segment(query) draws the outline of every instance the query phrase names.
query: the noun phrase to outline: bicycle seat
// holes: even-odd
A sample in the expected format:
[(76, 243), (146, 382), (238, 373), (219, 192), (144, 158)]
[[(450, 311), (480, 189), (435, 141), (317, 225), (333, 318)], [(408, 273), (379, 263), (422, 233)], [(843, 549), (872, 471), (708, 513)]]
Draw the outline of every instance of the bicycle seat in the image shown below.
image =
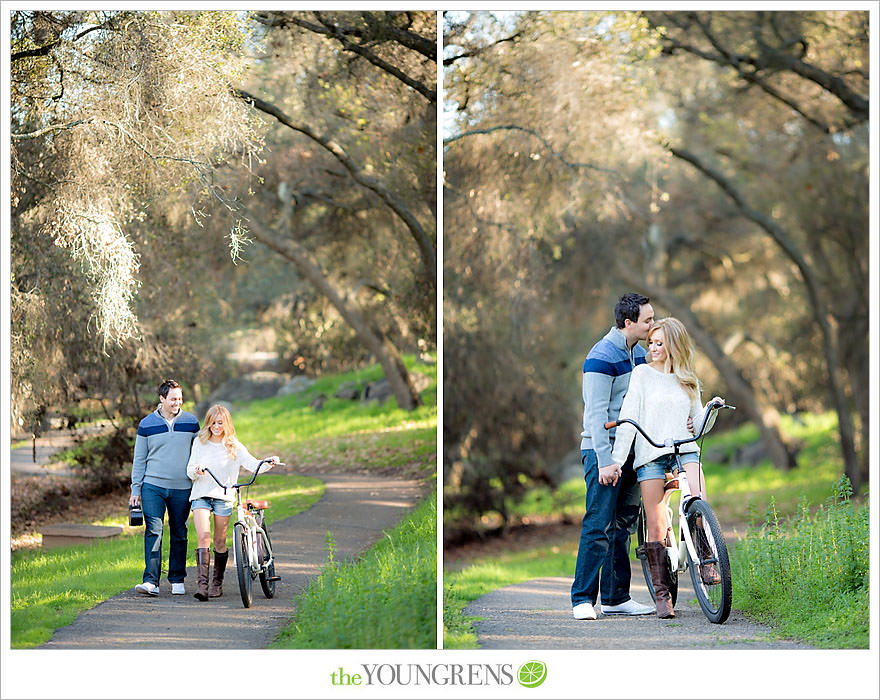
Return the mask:
[(664, 486), (664, 491), (675, 490), (680, 487), (678, 478), (672, 474), (667, 472), (665, 475), (666, 480)]
[(269, 508), (269, 502), (266, 500), (255, 500), (248, 498), (245, 504), (247, 508), (252, 508), (258, 510), (263, 510)]

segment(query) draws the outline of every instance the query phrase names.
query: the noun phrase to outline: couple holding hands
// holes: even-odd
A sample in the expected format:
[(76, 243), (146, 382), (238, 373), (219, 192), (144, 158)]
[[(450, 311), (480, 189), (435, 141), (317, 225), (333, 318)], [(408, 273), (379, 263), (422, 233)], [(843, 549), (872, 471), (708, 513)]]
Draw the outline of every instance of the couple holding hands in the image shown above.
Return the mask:
[[(621, 297), (614, 309), (616, 325), (588, 353), (583, 368), (582, 390), (585, 405), (581, 449), (586, 487), (586, 511), (583, 521), (571, 598), (574, 619), (595, 620), (598, 614), (641, 615), (655, 613), (661, 618), (674, 617), (667, 571), (664, 560), (667, 525), (663, 499), (664, 475), (676, 464), (671, 448), (653, 448), (628, 422), (608, 432), (604, 423), (625, 418), (637, 421), (650, 435), (685, 440), (700, 429), (693, 424), (704, 415), (699, 382), (695, 373), (693, 344), (683, 323), (672, 317), (656, 320), (648, 298), (631, 292)], [(631, 572), (629, 554), (630, 535), (636, 527), (640, 494), (644, 504), (649, 535), (645, 548), (656, 598), (656, 607), (640, 604), (630, 597)], [(681, 457), (695, 495), (705, 496), (705, 486), (696, 443), (683, 446)], [(706, 583), (715, 583), (718, 575), (712, 565), (703, 565), (700, 573)], [(638, 342), (647, 341), (647, 352)], [(601, 606), (596, 603), (601, 592)]]
[[(168, 575), (172, 594), (185, 595), (184, 580), (186, 575), (187, 521), (191, 509), (199, 543), (195, 552), (198, 575), (198, 587), (194, 597), (201, 601), (222, 596), (222, 584), (229, 555), (226, 542), (228, 525), (234, 498), (231, 490), (222, 488), (206, 470), (210, 470), (223, 485), (235, 484), (241, 466), (253, 473), (259, 463), (235, 436), (235, 430), (228, 410), (219, 404), (208, 408), (202, 428), (194, 415), (181, 409), (183, 399), (181, 386), (174, 380), (166, 380), (158, 387), (159, 406), (139, 423), (135, 445), (132, 472), (130, 506), (142, 506), (145, 523), (145, 568), (142, 582), (135, 587), (136, 592), (158, 597), (161, 563), (163, 520), (167, 509), (170, 535)], [(211, 530), (211, 515), (213, 514), (214, 575), (209, 588)], [(273, 455), (261, 469), (267, 470), (279, 462), (278, 457)]]

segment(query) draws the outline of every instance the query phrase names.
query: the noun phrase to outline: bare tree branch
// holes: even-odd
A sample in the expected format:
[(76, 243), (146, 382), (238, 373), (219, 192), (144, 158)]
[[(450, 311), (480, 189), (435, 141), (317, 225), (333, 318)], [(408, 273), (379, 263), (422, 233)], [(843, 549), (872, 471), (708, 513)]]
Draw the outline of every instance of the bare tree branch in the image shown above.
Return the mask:
[(477, 56), (489, 50), (502, 43), (513, 41), (521, 37), (521, 32), (517, 32), (509, 36), (499, 39), (487, 45), (469, 48), (459, 54), (444, 58), (443, 63), (444, 66), (452, 65), (456, 61), (466, 58)]
[(428, 235), (416, 217), (400, 199), (379, 181), (363, 174), (359, 168), (352, 162), (343, 148), (335, 142), (317, 134), (308, 126), (296, 123), (276, 106), (237, 88), (232, 88), (233, 95), (249, 103), (259, 110), (275, 118), (285, 126), (305, 135), (330, 153), (342, 164), (357, 183), (378, 195), (398, 216), (405, 224), (413, 237), (420, 252), (425, 273), (435, 288), (436, 286), (436, 253)]
[[(63, 40), (59, 38), (43, 46), (13, 53), (10, 58), (11, 62), (32, 57), (48, 56), (52, 49), (59, 47)], [(89, 28), (84, 30), (75, 36), (72, 41), (75, 42), (90, 33), (97, 30), (110, 28), (113, 23), (119, 20), (117, 16), (104, 23)]]
[[(764, 79), (764, 73), (781, 70), (789, 71), (821, 87), (830, 94), (835, 96), (850, 112), (853, 118), (846, 123), (847, 127), (867, 120), (869, 113), (869, 101), (850, 88), (841, 78), (803, 60), (803, 50), (800, 56), (793, 55), (790, 50), (794, 46), (804, 46), (804, 40), (800, 37), (786, 41), (779, 47), (763, 46), (763, 51), (759, 55), (741, 54), (729, 50), (712, 30), (709, 22), (704, 20), (696, 13), (688, 13), (688, 17), (707, 39), (717, 53), (700, 49), (667, 34), (663, 37), (664, 53), (672, 54), (679, 50), (720, 65), (734, 68), (743, 80), (758, 87), (772, 97), (798, 112), (810, 123), (825, 133), (832, 133), (832, 128), (818, 119), (809, 115), (805, 109), (794, 100), (783, 95)], [(688, 28), (688, 23), (675, 23), (682, 31)], [(653, 28), (658, 29), (657, 23), (648, 15), (648, 20)]]
[(496, 126), (466, 131), (447, 138), (443, 142), (444, 146), (451, 144), (462, 138), (475, 135), (488, 134), (498, 131), (506, 130), (511, 131), (521, 131), (530, 135), (541, 141), (554, 157), (568, 167), (577, 169), (581, 168), (585, 168), (620, 176), (620, 172), (589, 163), (580, 163), (567, 160), (564, 155), (554, 149), (546, 139), (535, 130), (517, 125), (498, 125)]
[[(259, 21), (274, 26), (288, 26), (292, 24), (317, 34), (327, 36), (340, 42), (344, 49), (360, 56), (382, 70), (388, 73), (421, 94), (432, 103), (436, 103), (437, 91), (405, 73), (395, 66), (389, 63), (362, 45), (349, 40), (344, 30), (332, 22), (323, 18), (320, 12), (313, 13), (321, 24), (315, 24), (294, 16), (287, 15), (271, 17), (266, 21), (258, 17)], [(436, 61), (436, 54), (428, 57)], [(394, 38), (396, 42), (406, 45)]]
[(844, 386), (837, 336), (832, 327), (831, 315), (821, 293), (821, 286), (811, 266), (787, 232), (767, 215), (751, 207), (731, 180), (690, 152), (669, 145), (665, 148), (675, 157), (690, 164), (714, 182), (734, 203), (744, 216), (762, 228), (798, 268), (805, 285), (813, 316), (821, 332), (832, 397), (838, 417), (838, 429), (847, 474), (852, 474), (857, 464), (852, 417)]
[(36, 138), (52, 131), (61, 130), (69, 130), (76, 126), (92, 122), (95, 118), (92, 117), (73, 121), (66, 124), (52, 125), (36, 131), (25, 133), (10, 133), (11, 137), (15, 140), (20, 140)]

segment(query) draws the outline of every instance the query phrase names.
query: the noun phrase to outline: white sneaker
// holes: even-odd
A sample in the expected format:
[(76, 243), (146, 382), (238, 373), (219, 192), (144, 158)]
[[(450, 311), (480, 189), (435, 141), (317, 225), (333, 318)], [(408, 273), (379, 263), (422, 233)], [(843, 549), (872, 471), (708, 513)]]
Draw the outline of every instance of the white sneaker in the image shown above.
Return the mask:
[(154, 596), (159, 596), (159, 587), (154, 584), (150, 582), (144, 582), (135, 586), (135, 590), (140, 593), (147, 595)]
[(172, 583), (171, 588), (171, 593), (174, 595), (184, 595), (185, 591), (184, 582), (179, 582), (177, 583)]
[(605, 605), (603, 609), (604, 614), (609, 615), (622, 615), (635, 616), (655, 613), (655, 607), (643, 605), (631, 599), (617, 605)]
[(593, 605), (588, 602), (584, 602), (577, 605), (572, 608), (572, 612), (574, 619), (581, 620), (597, 620), (597, 612)]

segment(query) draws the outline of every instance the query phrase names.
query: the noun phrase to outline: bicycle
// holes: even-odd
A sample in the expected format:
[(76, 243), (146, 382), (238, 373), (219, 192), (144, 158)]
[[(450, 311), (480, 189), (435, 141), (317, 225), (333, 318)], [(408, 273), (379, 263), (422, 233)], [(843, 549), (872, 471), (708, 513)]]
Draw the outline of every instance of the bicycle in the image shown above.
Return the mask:
[[(680, 455), (680, 446), (699, 440), (703, 434), (712, 412), (724, 409), (736, 410), (734, 406), (723, 403), (713, 402), (707, 407), (699, 432), (691, 438), (679, 440), (666, 439), (662, 444), (655, 442), (635, 421), (625, 418), (605, 423), (605, 429), (611, 429), (625, 422), (632, 424), (651, 445), (658, 448), (673, 448), (676, 464), (671, 473), (667, 473), (663, 499), (667, 515), (666, 560), (672, 605), (676, 604), (678, 589), (678, 576), (688, 569), (700, 607), (711, 623), (723, 624), (730, 615), (732, 600), (732, 588), (729, 556), (721, 527), (710, 505), (698, 495), (692, 495)], [(645, 544), (648, 540), (646, 513), (641, 503), (637, 527), (638, 541), (636, 556), (641, 562), (651, 599), (656, 599), (645, 551)], [(719, 581), (715, 583), (704, 582), (700, 567), (714, 565), (719, 575)], [(677, 491), (680, 495), (678, 506), (678, 534), (675, 530), (671, 499)]]
[[(262, 465), (270, 461), (265, 459), (259, 462), (250, 481), (227, 486), (219, 481), (209, 468), (204, 469), (223, 489), (232, 488), (236, 490), (236, 505), (237, 519), (233, 528), (233, 552), (242, 602), (245, 608), (251, 607), (253, 600), (252, 592), (253, 580), (258, 577), (263, 592), (266, 598), (274, 598), (276, 583), (281, 578), (275, 574), (275, 561), (264, 513), (269, 506), (268, 501), (247, 498), (242, 502), (241, 489), (252, 485), (256, 479)], [(284, 466), (283, 462), (275, 466)]]

